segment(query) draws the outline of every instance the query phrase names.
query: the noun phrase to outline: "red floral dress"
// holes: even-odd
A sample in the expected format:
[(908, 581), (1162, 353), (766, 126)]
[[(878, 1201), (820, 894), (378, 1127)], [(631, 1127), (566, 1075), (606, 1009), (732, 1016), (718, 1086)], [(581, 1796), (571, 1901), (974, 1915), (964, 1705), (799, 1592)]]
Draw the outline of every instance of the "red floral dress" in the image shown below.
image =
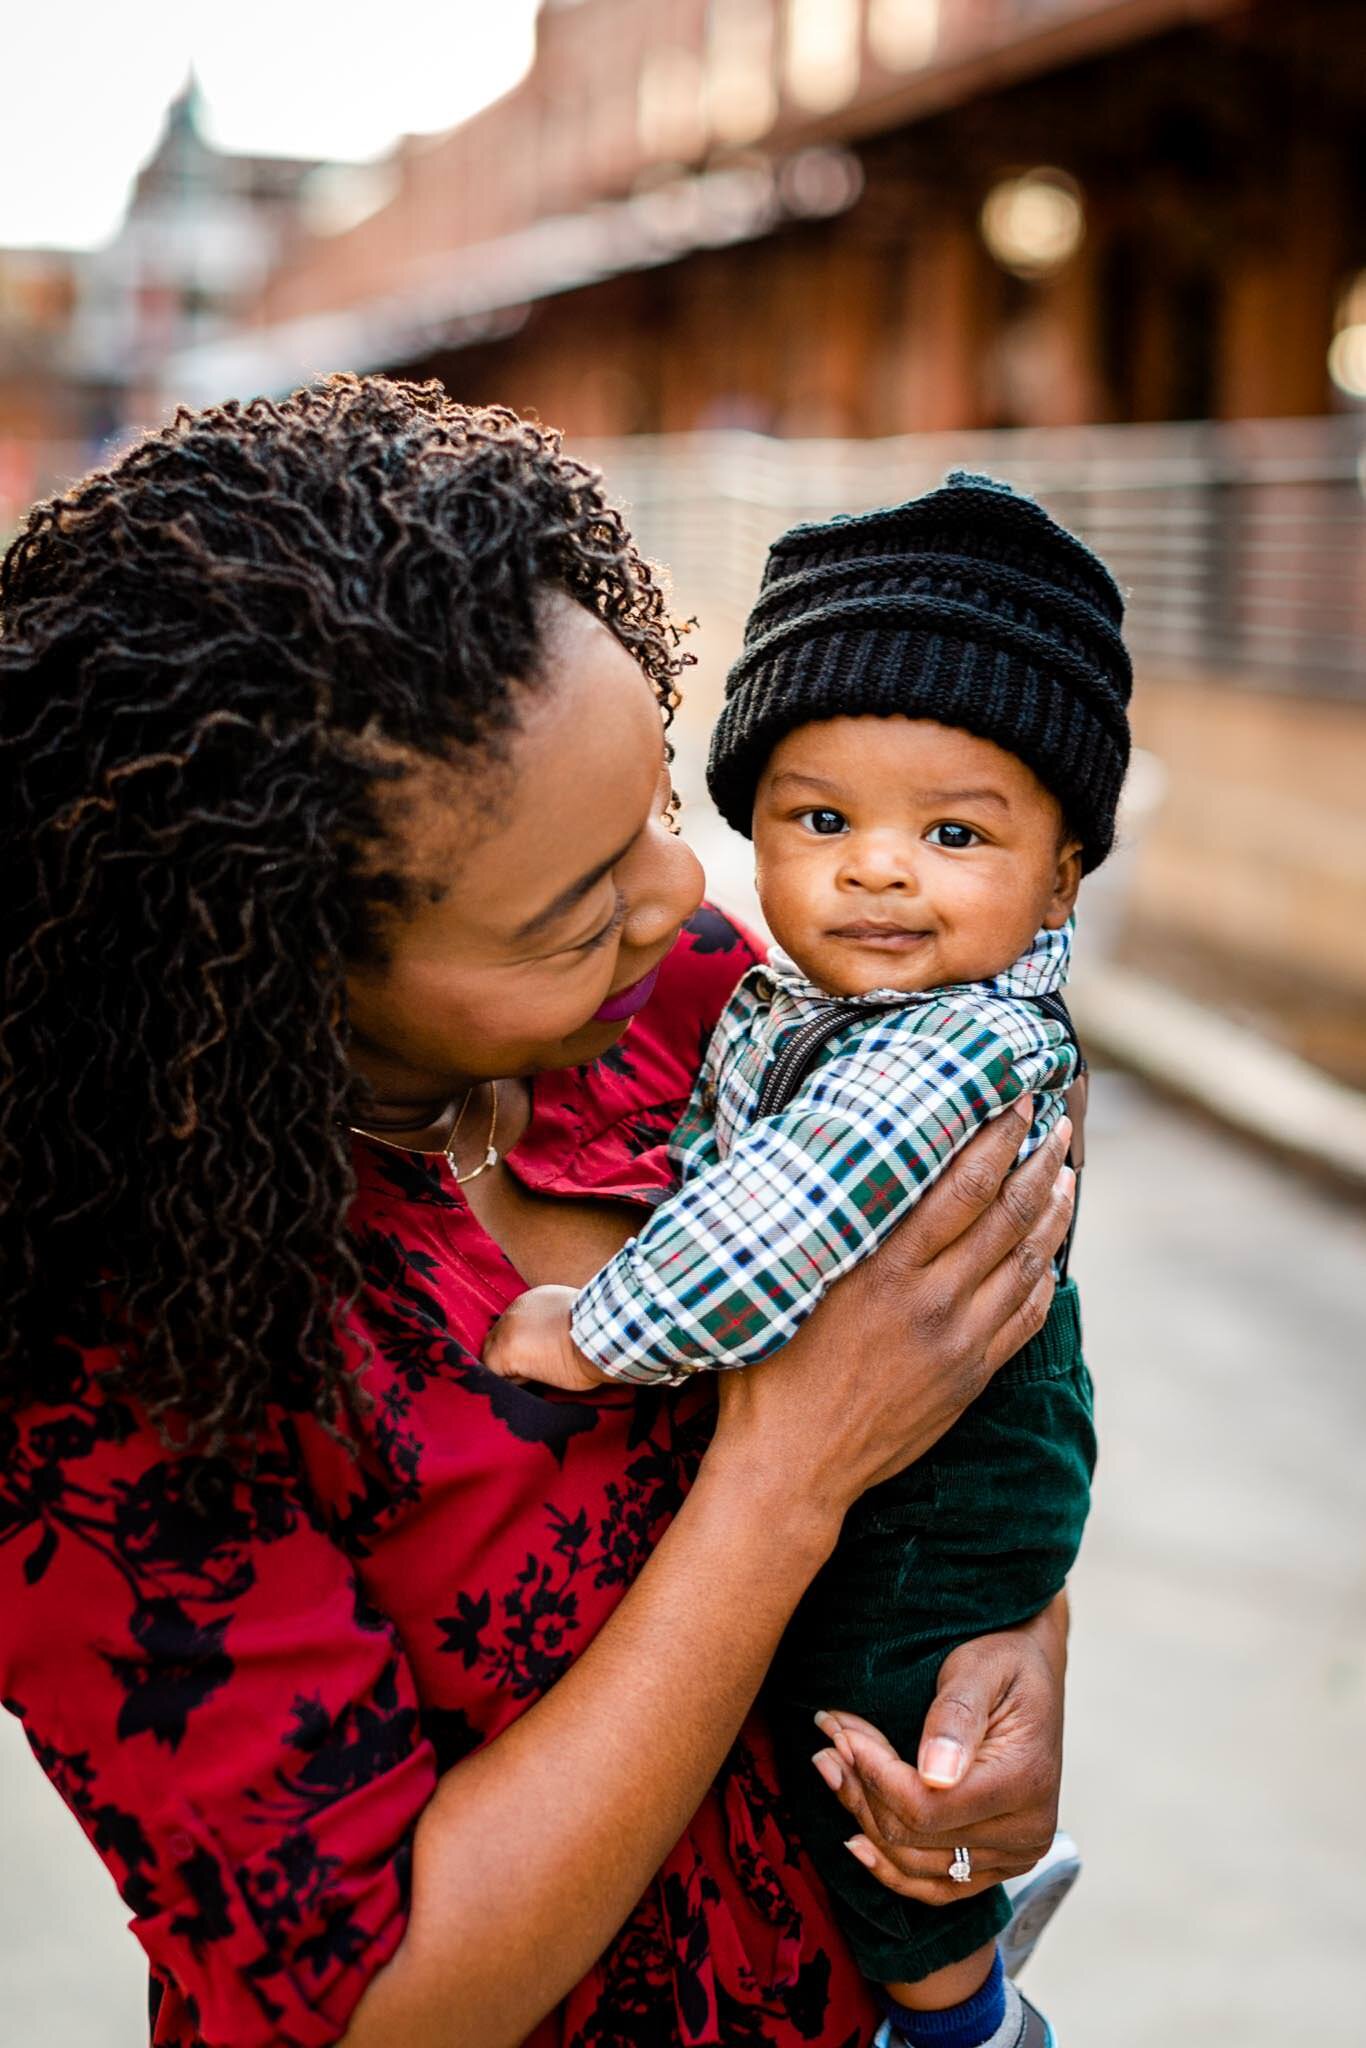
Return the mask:
[[(0, 1423), (0, 1689), (37, 1755), (117, 1880), (152, 1968), (153, 2041), (161, 2048), (318, 2048), (340, 2038), (366, 1985), (404, 1933), (411, 1832), (439, 1776), (543, 1696), (610, 1614), (682, 1501), (710, 1430), (706, 1391), (541, 1397), (487, 1375), (478, 1358), (488, 1327), (522, 1285), (436, 1161), (359, 1142), (354, 1228), (367, 1283), (357, 1316), (375, 1352), (367, 1374), (374, 1401), (358, 1454), (338, 1447), (307, 1416), (280, 1409), (251, 1478), (214, 1459), (168, 1455), (136, 1406), (107, 1392), (100, 1329), (74, 1327), (43, 1362), (43, 1401)], [(693, 1822), (599, 1964), (531, 2038), (536, 2048), (864, 2047), (876, 2018), (782, 1807), (762, 1726), (750, 1720)], [(650, 1004), (620, 1044), (591, 1067), (537, 1079), (531, 1122), (509, 1165), (540, 1193), (657, 1201), (670, 1182), (662, 1144), (682, 1109), (714, 1022), (754, 950), (720, 914), (704, 908), (677, 945)]]

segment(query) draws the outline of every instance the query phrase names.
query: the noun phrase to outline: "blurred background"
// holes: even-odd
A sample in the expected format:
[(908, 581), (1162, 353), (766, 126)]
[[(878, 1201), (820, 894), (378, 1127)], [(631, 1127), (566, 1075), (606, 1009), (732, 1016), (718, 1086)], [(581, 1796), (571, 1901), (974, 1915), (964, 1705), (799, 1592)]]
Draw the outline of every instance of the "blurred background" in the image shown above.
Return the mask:
[[(750, 908), (746, 847), (708, 813), (699, 773), (708, 729), (771, 536), (794, 520), (898, 500), (967, 465), (1027, 487), (1100, 549), (1129, 593), (1138, 748), (1118, 855), (1084, 890), (1075, 1010), (1099, 1064), (1079, 1255), (1105, 1441), (1094, 1528), (1079, 1573), (1066, 1814), (1092, 1866), (1033, 1971), (1066, 2048), (1360, 2043), (1366, 1923), (1366, 345), (1366, 12), (1357, 0), (551, 0), (427, 8), (128, 0), (73, 32), (65, 9), (6, 24), (0, 72), (0, 540), (31, 504), (187, 404), (273, 392), (339, 367), (438, 378), (455, 397), (535, 409), (603, 470), (648, 554), (666, 565), (697, 659), (676, 731), (687, 819), (722, 901)], [(0, 1728), (0, 2044), (131, 2048), (143, 2038), (141, 1970), (112, 1890), (7, 1721)]]

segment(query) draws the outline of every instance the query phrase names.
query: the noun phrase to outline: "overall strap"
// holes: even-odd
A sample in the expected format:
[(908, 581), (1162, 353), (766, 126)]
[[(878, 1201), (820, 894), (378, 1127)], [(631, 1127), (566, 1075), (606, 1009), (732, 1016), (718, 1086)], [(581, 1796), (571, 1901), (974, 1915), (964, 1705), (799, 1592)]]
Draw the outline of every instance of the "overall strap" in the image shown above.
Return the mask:
[(866, 1017), (902, 1007), (895, 1003), (876, 1004), (832, 1001), (816, 1009), (806, 1021), (796, 1028), (782, 1049), (772, 1060), (764, 1077), (755, 1114), (758, 1118), (773, 1115), (786, 1107), (817, 1063), (827, 1043), (850, 1025)]
[[(763, 1080), (755, 1116), (767, 1118), (786, 1107), (815, 1066), (828, 1043), (857, 1020), (903, 1007), (893, 1002), (877, 1004), (832, 1001), (818, 1008), (793, 1034), (771, 1062)], [(1013, 999), (1027, 1002), (1063, 1028), (1079, 1059), (1077, 1076), (1066, 1092), (1066, 1108), (1073, 1127), (1068, 1161), (1078, 1176), (1077, 1203), (1080, 1195), (1080, 1175), (1085, 1156), (1084, 1129), (1089, 1070), (1066, 1003), (1058, 992)], [(1077, 1209), (1075, 1203), (1072, 1220), (1057, 1259), (1059, 1280), (1065, 1280), (1076, 1227)]]
[(1061, 1282), (1066, 1280), (1070, 1255), (1075, 1235), (1080, 1196), (1080, 1179), (1085, 1157), (1084, 1125), (1089, 1085), (1089, 1067), (1067, 1005), (1061, 994), (1056, 991), (1030, 997), (1016, 997), (1039, 1010), (1045, 1017), (1061, 1026), (1078, 1056), (1077, 1076), (1067, 1090), (1065, 1100), (1066, 1112), (1072, 1124), (1072, 1135), (1067, 1161), (1077, 1176), (1073, 1213), (1067, 1235), (1057, 1255), (1058, 1276)]

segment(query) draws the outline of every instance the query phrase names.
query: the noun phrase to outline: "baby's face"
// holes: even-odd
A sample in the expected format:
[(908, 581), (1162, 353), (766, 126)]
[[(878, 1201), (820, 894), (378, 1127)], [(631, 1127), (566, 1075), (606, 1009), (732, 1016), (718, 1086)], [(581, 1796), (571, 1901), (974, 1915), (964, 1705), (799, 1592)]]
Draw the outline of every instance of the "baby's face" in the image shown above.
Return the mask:
[(753, 814), (757, 888), (772, 935), (811, 981), (835, 994), (863, 994), (885, 987), (911, 992), (990, 977), (1011, 965), (1042, 926), (1061, 927), (1072, 910), (1080, 875), (1079, 842), (1064, 836), (1060, 806), (1021, 760), (991, 742), (934, 722), (896, 715), (837, 718), (800, 727), (778, 743), (759, 782)]

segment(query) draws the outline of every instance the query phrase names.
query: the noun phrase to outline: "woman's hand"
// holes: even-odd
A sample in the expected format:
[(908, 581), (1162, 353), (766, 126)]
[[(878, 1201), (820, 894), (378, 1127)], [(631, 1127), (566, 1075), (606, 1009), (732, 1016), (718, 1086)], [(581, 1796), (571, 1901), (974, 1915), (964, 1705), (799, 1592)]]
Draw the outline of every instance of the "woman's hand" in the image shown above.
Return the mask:
[(1029, 1104), (1013, 1107), (982, 1129), (879, 1250), (835, 1284), (798, 1333), (773, 1359), (720, 1377), (720, 1418), (708, 1463), (738, 1456), (786, 1497), (804, 1498), (826, 1522), (830, 1544), (851, 1501), (924, 1454), (978, 1396), (993, 1372), (1043, 1326), (1055, 1286), (1049, 1264), (1066, 1232), (1074, 1198), (1074, 1176), (1064, 1164), (1071, 1132), (1065, 1118), (1023, 1168), (1010, 1173), (1031, 1116)]
[[(1050, 1608), (1023, 1626), (962, 1644), (945, 1660), (921, 1738), (916, 1766), (901, 1760), (880, 1732), (859, 1717), (836, 1710), (818, 1717), (829, 1745), (812, 1760), (856, 1824), (851, 1850), (889, 1889), (932, 1905), (949, 1904), (1030, 1869), (1050, 1845), (1056, 1822), (1062, 1755), (1063, 1692), (1067, 1619), (1065, 1595), (1059, 1595)], [(970, 1848), (973, 1873), (969, 1884), (949, 1880), (947, 1870), (959, 1845)]]
[[(410, 1923), (396, 1956), (375, 1977), (345, 2036), (346, 2048), (515, 2048), (569, 1991), (612, 1938), (713, 1782), (801, 1595), (833, 1546), (845, 1509), (858, 1493), (923, 1452), (977, 1394), (991, 1372), (1042, 1326), (1052, 1294), (1048, 1262), (1066, 1230), (1072, 1177), (1061, 1174), (1066, 1129), (1007, 1181), (1026, 1126), (1010, 1112), (980, 1133), (882, 1249), (839, 1283), (777, 1359), (720, 1377), (719, 1424), (694, 1485), (618, 1608), (552, 1688), (496, 1738), (443, 1775), (415, 1833)], [(630, 1728), (629, 1745), (603, 1740), (603, 1729)]]

